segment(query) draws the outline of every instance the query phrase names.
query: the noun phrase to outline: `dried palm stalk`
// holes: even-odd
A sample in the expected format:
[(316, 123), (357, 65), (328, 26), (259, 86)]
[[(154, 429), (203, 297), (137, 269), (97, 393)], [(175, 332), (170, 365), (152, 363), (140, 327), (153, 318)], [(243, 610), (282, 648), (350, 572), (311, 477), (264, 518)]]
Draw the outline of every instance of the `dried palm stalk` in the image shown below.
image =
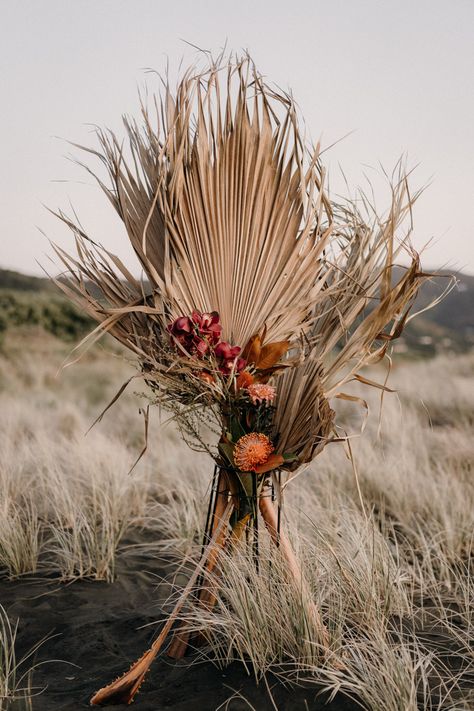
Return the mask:
[[(168, 81), (151, 108), (142, 104), (141, 121), (124, 118), (127, 140), (125, 144), (109, 131), (98, 131), (99, 150), (84, 149), (101, 161), (109, 177), (96, 179), (120, 217), (146, 279), (139, 282), (118, 258), (90, 239), (77, 223), (61, 212), (57, 214), (75, 235), (76, 255), (54, 247), (68, 275), (56, 280), (59, 287), (99, 323), (96, 329), (79, 347), (90, 344), (104, 333), (110, 333), (137, 356), (141, 375), (152, 390), (154, 401), (171, 410), (187, 441), (210, 452), (228, 480), (232, 493), (234, 539), (257, 521), (259, 507), (274, 542), (282, 544), (291, 578), (305, 582), (286, 537), (276, 530), (275, 513), (263, 496), (274, 473), (285, 469), (289, 475), (314, 458), (335, 435), (334, 413), (329, 402), (350, 379), (376, 386), (359, 373), (361, 368), (384, 357), (391, 342), (401, 334), (424, 274), (409, 242), (412, 206), (418, 194), (411, 195), (401, 164), (393, 180), (391, 204), (385, 217), (379, 217), (363, 193), (356, 202), (336, 203), (329, 199), (319, 145), (307, 147), (292, 97), (267, 85), (248, 56), (239, 59), (212, 63), (203, 71), (187, 70), (172, 93)], [(219, 434), (218, 447), (213, 449), (201, 433), (203, 421)], [(118, 685), (113, 683), (93, 699), (105, 704), (113, 699)], [(118, 682), (121, 698), (131, 701), (138, 687), (124, 689), (125, 680)], [(409, 267), (393, 269), (401, 249), (410, 256)], [(327, 646), (327, 634), (313, 605), (322, 644)], [(186, 633), (172, 646), (178, 656), (186, 647)], [(140, 661), (140, 681), (152, 660)], [(200, 601), (208, 605), (215, 596), (208, 590)], [(215, 530), (216, 512), (208, 532)]]

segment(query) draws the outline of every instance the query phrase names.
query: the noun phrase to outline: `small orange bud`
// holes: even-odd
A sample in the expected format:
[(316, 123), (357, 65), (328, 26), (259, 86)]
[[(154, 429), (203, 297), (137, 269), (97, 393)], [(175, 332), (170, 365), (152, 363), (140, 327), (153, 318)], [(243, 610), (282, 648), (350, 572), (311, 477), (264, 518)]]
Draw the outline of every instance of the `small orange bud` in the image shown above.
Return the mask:
[(206, 371), (201, 371), (198, 375), (199, 379), (209, 384), (212, 384), (216, 382), (214, 376), (210, 373)]
[(237, 390), (244, 388), (247, 388), (254, 383), (254, 378), (252, 374), (244, 369), (239, 375), (236, 382)]

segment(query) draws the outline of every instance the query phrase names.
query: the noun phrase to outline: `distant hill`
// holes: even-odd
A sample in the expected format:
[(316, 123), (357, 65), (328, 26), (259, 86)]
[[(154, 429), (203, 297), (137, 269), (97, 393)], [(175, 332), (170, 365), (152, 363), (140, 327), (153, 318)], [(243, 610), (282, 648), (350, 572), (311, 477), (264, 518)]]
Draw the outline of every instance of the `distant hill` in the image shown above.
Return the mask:
[[(413, 349), (432, 353), (441, 350), (467, 350), (474, 346), (474, 276), (458, 273), (456, 276), (457, 282), (452, 291), (437, 305), (421, 314), (408, 324), (403, 336), (399, 341), (396, 350), (400, 351)], [(440, 275), (425, 283), (419, 293), (414, 306), (413, 312), (419, 311), (426, 307), (435, 299), (440, 296), (449, 284), (450, 273), (441, 271)]]
[[(0, 328), (22, 323), (34, 323), (42, 325), (48, 330), (60, 336), (73, 339), (91, 326), (92, 322), (72, 305), (49, 279), (25, 275), (11, 270), (0, 269)], [(439, 351), (464, 351), (474, 346), (474, 276), (457, 274), (458, 283), (447, 297), (435, 307), (420, 315), (409, 324), (402, 337), (397, 341), (395, 350), (400, 353), (416, 353), (429, 355)], [(421, 310), (442, 293), (449, 282), (449, 272), (440, 272), (440, 275), (424, 284), (416, 301), (414, 311)]]
[[(425, 313), (425, 318), (451, 330), (472, 338), (474, 334), (474, 276), (460, 273), (456, 275), (458, 282), (453, 291), (434, 308)], [(422, 308), (439, 295), (449, 283), (449, 272), (442, 272), (440, 276), (425, 284), (417, 299), (417, 307)]]
[(56, 292), (57, 289), (50, 279), (27, 275), (15, 271), (4, 269), (0, 269), (0, 289), (5, 289), (17, 291), (32, 291), (36, 292), (41, 291), (47, 291)]
[(75, 341), (93, 327), (92, 320), (67, 299), (49, 279), (25, 275), (11, 270), (0, 269), (0, 335), (9, 328), (28, 325), (40, 327), (56, 336), (65, 340)]

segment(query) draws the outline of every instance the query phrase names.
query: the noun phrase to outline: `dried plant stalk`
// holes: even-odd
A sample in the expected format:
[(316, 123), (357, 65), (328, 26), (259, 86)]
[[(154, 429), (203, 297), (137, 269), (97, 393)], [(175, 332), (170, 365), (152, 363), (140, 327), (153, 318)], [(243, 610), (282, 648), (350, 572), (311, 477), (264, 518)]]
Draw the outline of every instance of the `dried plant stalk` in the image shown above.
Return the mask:
[(228, 524), (233, 505), (230, 501), (226, 507), (222, 517), (213, 535), (200, 560), (172, 611), (168, 617), (159, 635), (152, 645), (150, 649), (145, 652), (143, 656), (132, 665), (129, 670), (116, 680), (94, 694), (91, 700), (91, 705), (103, 705), (115, 703), (131, 703), (138, 691), (153, 661), (159, 652), (177, 617), (190, 594), (203, 567), (210, 556), (219, 544), (219, 539)]
[(300, 565), (299, 565), (292, 547), (284, 531), (279, 530), (277, 516), (270, 495), (262, 494), (259, 499), (259, 508), (267, 529), (273, 541), (279, 548), (288, 566), (288, 574), (291, 580), (293, 580), (305, 600), (315, 628), (318, 632), (320, 643), (327, 653), (329, 650), (329, 638), (327, 629), (322, 621), (320, 613), (315, 603)]
[[(212, 537), (225, 514), (230, 491), (229, 489), (228, 476), (225, 471), (220, 470), (217, 484), (216, 501), (215, 509), (212, 515), (210, 526), (210, 533)], [(199, 591), (198, 599), (203, 603), (207, 602), (207, 594), (208, 592), (206, 583), (208, 576), (212, 573), (218, 562), (220, 550), (225, 546), (227, 537), (225, 529), (223, 529), (216, 541), (216, 545), (205, 563), (203, 571), (203, 583), (205, 587)], [(170, 658), (177, 659), (182, 658), (185, 654), (188, 647), (189, 639), (190, 634), (185, 624), (180, 630), (175, 633), (167, 653)]]

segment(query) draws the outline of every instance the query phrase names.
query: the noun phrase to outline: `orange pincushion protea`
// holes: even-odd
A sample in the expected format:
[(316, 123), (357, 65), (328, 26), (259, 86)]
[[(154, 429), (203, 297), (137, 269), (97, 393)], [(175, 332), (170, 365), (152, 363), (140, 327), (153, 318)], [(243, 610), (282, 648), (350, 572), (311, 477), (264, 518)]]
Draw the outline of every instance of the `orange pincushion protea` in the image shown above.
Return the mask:
[(270, 457), (274, 449), (273, 445), (268, 437), (262, 433), (252, 432), (240, 438), (235, 445), (234, 454), (234, 461), (241, 471), (253, 471), (258, 467), (266, 463)]

